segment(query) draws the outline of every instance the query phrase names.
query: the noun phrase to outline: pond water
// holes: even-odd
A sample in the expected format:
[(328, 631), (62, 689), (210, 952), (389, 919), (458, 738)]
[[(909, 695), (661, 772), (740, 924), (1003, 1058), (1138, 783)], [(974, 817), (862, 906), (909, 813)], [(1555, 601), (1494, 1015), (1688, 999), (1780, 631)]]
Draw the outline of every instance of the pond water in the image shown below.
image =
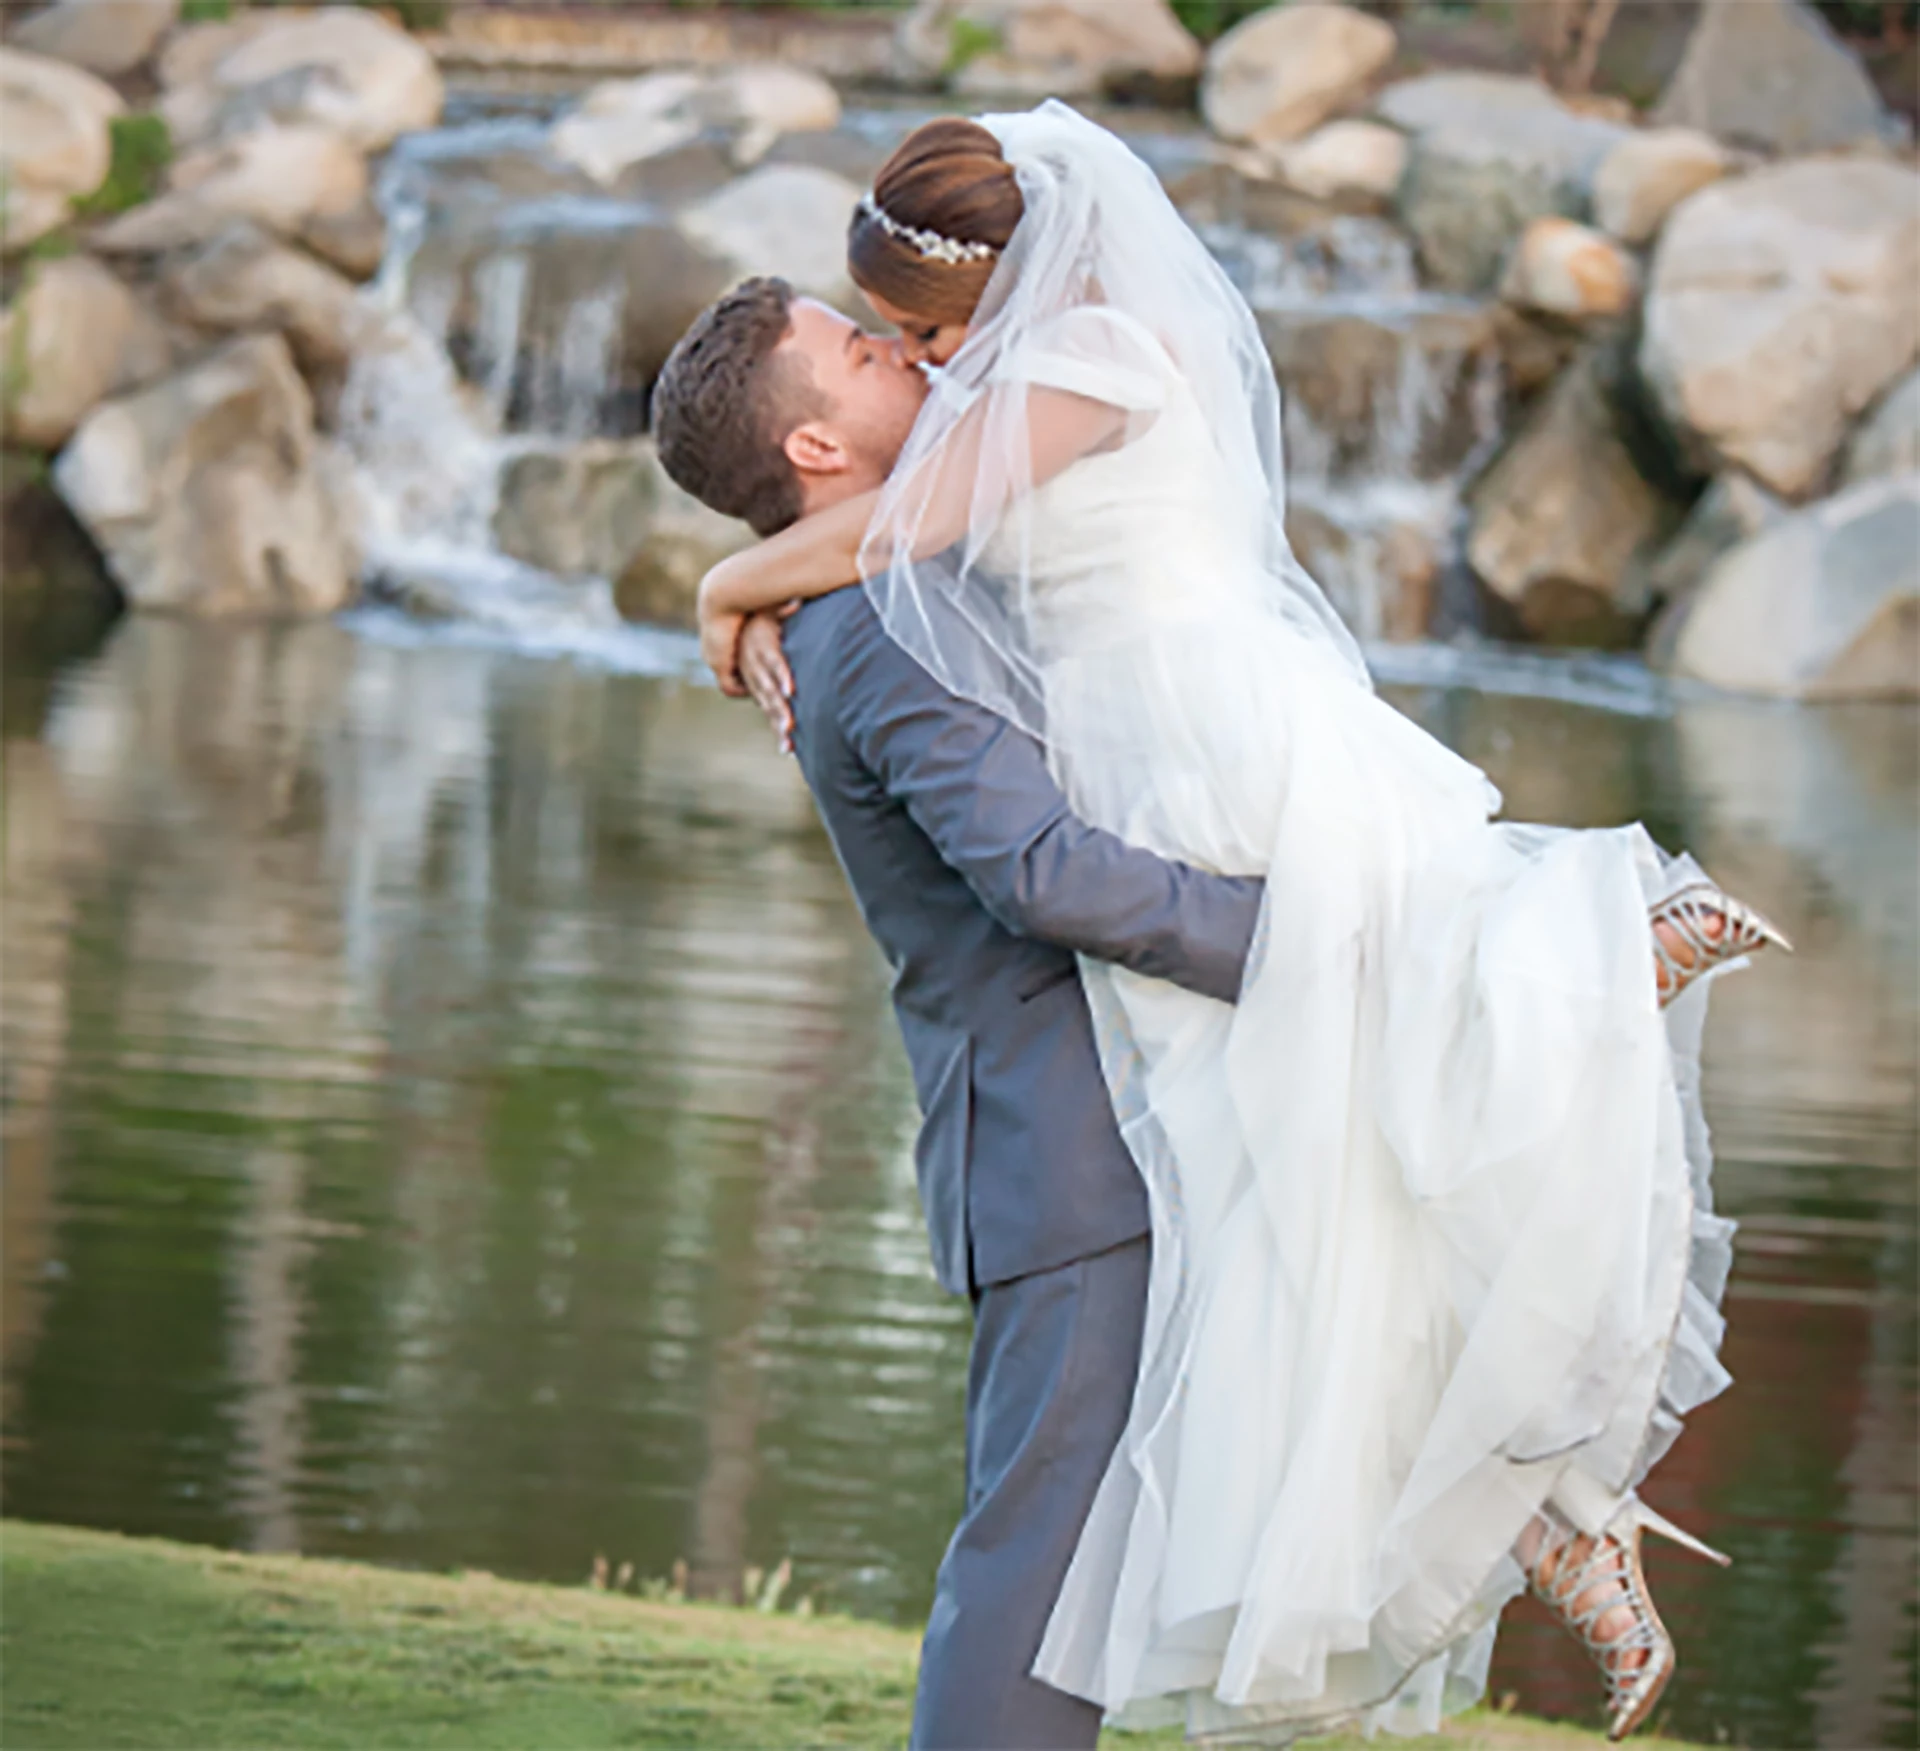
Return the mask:
[[(581, 1581), (598, 1555), (718, 1593), (790, 1556), (796, 1593), (844, 1610), (914, 1621), (958, 1504), (966, 1314), (931, 1284), (908, 1156), (915, 1115), (882, 975), (800, 783), (747, 710), (687, 682), (324, 624), (273, 630), (127, 621), (49, 674), (13, 672), (6, 760), (5, 1488), (8, 1513), (232, 1545)], [(1706, 1061), (1724, 1207), (1743, 1220), (1725, 1353), (1739, 1384), (1698, 1417), (1649, 1493), (1737, 1559), (1725, 1574), (1657, 1549), (1650, 1565), (1684, 1662), (1663, 1717), (1675, 1734), (1761, 1746), (1911, 1746), (1915, 1724), (1916, 713), (1908, 708), (1787, 709), (1618, 688), (1631, 710), (1485, 691), (1440, 674), (1394, 697), (1496, 776), (1515, 816), (1600, 825), (1640, 816), (1778, 919), (1801, 947), (1720, 987)], [(1534, 1710), (1593, 1720), (1596, 1686), (1577, 1654), (1522, 1607), (1505, 1637), (1494, 1684)]]

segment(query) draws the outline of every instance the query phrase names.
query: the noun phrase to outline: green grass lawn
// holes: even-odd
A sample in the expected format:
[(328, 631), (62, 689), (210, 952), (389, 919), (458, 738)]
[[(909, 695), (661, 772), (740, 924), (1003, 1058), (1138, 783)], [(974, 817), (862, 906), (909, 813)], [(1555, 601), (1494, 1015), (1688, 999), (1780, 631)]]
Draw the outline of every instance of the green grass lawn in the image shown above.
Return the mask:
[[(593, 1590), (506, 1582), (484, 1575), (434, 1576), (295, 1557), (262, 1557), (9, 1521), (0, 1530), (0, 1742), (11, 1751), (107, 1751), (108, 1747), (295, 1748), (463, 1747), (543, 1751), (595, 1747), (751, 1748), (900, 1745), (910, 1716), (917, 1637), (881, 1624), (642, 1600)], [(1595, 1735), (1483, 1712), (1454, 1724), (1443, 1744), (1499, 1751), (1564, 1751), (1602, 1743)], [(1177, 1740), (1109, 1735), (1116, 1744), (1144, 1748)]]

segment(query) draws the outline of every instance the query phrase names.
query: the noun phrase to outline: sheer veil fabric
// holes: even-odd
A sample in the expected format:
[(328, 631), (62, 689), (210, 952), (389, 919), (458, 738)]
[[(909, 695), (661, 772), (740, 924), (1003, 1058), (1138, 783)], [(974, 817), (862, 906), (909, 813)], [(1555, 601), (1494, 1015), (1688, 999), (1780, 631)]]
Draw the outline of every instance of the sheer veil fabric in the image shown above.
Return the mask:
[[(1038, 736), (1077, 810), (1136, 843), (1211, 869), (1268, 876), (1262, 925), (1239, 1004), (1231, 1007), (1091, 961), (1081, 967), (1115, 1109), (1150, 1194), (1154, 1243), (1146, 1337), (1132, 1411), (1054, 1611), (1034, 1672), (1132, 1722), (1179, 1718), (1196, 1738), (1275, 1743), (1355, 1717), (1417, 1731), (1480, 1693), (1500, 1609), (1521, 1582), (1510, 1548), (1544, 1501), (1595, 1530), (1673, 1440), (1685, 1412), (1728, 1383), (1716, 1357), (1731, 1226), (1713, 1215), (1696, 1069), (1706, 983), (1662, 1014), (1653, 988), (1647, 905), (1694, 872), (1633, 827), (1584, 832), (1502, 823), (1487, 779), (1372, 694), (1358, 648), (1286, 546), (1279, 393), (1251, 314), (1139, 160), (1106, 131), (1052, 102), (1029, 115), (985, 117), (1015, 168), (1027, 206), (963, 347), (940, 377), (883, 498), (862, 557), (869, 591), (892, 634), (942, 681)], [(1121, 410), (1123, 440), (1036, 484), (1027, 433), (1040, 398), (1065, 393)]]

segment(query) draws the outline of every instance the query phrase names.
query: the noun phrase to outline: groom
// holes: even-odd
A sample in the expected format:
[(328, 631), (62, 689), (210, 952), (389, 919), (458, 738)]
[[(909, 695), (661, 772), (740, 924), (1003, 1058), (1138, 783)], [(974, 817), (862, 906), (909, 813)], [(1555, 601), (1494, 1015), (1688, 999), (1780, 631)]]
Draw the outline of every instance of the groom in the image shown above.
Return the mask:
[[(1084, 953), (1231, 1003), (1239, 988), (1262, 890), (1258, 882), (1210, 876), (1135, 849), (1075, 819), (1034, 743), (992, 713), (945, 692), (882, 628), (862, 589), (850, 588), (806, 604), (786, 623), (784, 644), (794, 683), (792, 743), (864, 918), (894, 969), (893, 994), (924, 1117), (915, 1159), (936, 1274), (946, 1290), (972, 1296), (976, 1324), (968, 1379), (965, 1509), (940, 1567), (922, 1657), (911, 1744), (929, 1751), (1093, 1746), (1101, 1711), (1028, 1676), (1051, 1609), (1129, 1407), (1140, 1349), (1148, 1270), (1148, 1210), (1141, 1179), (1116, 1127), (1073, 955)], [(752, 279), (708, 308), (673, 350), (653, 394), (653, 426), (665, 470), (686, 489), (764, 535), (882, 483), (924, 397), (924, 379), (887, 343), (775, 279)], [(761, 696), (779, 662), (779, 627), (756, 621), (747, 631)]]

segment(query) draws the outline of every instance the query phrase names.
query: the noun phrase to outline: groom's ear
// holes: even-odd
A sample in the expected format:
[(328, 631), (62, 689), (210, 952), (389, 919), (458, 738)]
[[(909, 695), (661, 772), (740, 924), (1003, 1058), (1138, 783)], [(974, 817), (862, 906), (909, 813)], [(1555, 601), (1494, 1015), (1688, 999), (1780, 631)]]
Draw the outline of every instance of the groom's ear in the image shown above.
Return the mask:
[(845, 442), (829, 425), (817, 420), (808, 420), (795, 427), (783, 441), (783, 450), (795, 470), (802, 475), (831, 475), (845, 472), (852, 466), (853, 458)]

